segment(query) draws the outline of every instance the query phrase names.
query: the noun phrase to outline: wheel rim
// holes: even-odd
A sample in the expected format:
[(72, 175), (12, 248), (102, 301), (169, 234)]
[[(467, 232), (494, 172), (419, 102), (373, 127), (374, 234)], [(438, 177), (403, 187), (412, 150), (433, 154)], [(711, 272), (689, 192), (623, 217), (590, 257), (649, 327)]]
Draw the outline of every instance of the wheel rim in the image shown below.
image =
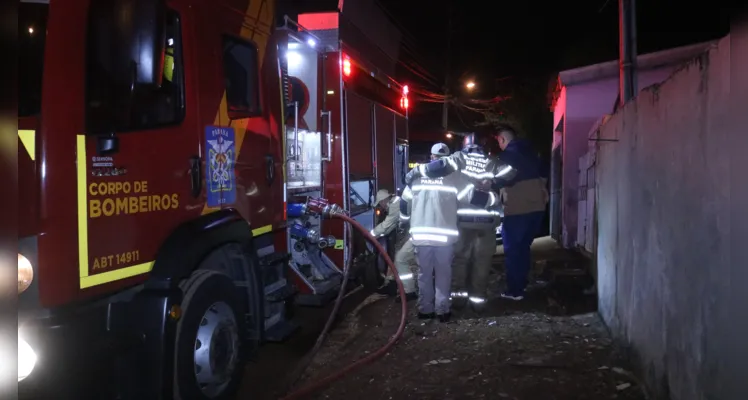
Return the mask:
[(224, 391), (230, 382), (238, 362), (239, 342), (238, 325), (231, 307), (224, 302), (216, 302), (208, 308), (202, 318), (198, 329), (194, 347), (194, 370), (197, 383), (203, 394), (210, 398), (216, 397)]

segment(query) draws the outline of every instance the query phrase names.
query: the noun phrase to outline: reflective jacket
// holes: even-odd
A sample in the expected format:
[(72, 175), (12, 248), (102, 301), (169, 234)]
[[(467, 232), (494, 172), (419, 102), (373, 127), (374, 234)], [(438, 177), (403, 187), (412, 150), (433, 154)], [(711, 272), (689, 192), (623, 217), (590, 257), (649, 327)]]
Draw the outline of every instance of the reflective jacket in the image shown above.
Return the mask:
[(520, 139), (515, 139), (510, 142), (501, 154), (501, 161), (507, 165), (510, 171), (504, 174), (499, 175), (493, 180), (492, 189), (499, 191), (505, 215), (510, 216), (545, 211), (549, 196), (546, 186), (546, 181), (541, 170), (541, 162), (529, 143)]
[[(428, 164), (419, 165), (417, 172), (408, 174), (411, 179), (418, 176), (433, 178), (448, 175), (458, 170), (468, 182), (466, 186), (477, 187), (482, 181), (494, 179), (496, 174), (504, 169), (505, 165), (501, 165), (497, 159), (486, 154), (480, 149), (476, 148), (457, 152)], [(459, 227), (471, 229), (494, 229), (499, 225), (502, 214), (501, 205), (499, 204), (489, 208), (467, 204), (463, 204), (457, 210)]]
[(397, 228), (400, 217), (400, 196), (394, 196), (387, 202), (387, 217), (371, 231), (372, 236), (378, 237), (379, 236), (385, 236), (391, 233)]
[[(401, 219), (409, 219), (411, 240), (415, 246), (441, 246), (454, 244), (457, 240), (459, 234), (457, 228), (457, 210), (462, 207), (478, 206), (483, 208), (494, 207), (498, 204), (498, 196), (491, 192), (484, 192), (477, 189), (459, 173), (453, 173), (443, 177), (432, 178), (418, 177), (411, 181), (411, 185), (405, 189), (400, 207)], [(410, 204), (411, 211), (407, 210)]]

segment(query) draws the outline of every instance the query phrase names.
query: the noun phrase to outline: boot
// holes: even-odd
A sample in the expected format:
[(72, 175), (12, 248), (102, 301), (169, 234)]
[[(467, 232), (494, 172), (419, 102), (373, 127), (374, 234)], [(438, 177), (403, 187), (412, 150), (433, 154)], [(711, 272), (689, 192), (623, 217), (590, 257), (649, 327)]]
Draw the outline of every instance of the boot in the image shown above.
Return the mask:
[(451, 312), (447, 312), (449, 313), (438, 315), (439, 322), (442, 323), (446, 323), (450, 321), (451, 317)]
[(468, 300), (467, 298), (463, 297), (455, 297), (457, 298), (453, 298), (451, 303), (453, 308), (457, 310), (463, 310), (467, 304)]
[(418, 315), (418, 319), (421, 320), (430, 320), (435, 318), (435, 313), (423, 313), (419, 312)]
[(397, 285), (395, 281), (389, 281), (384, 285), (375, 291), (377, 292), (376, 293), (384, 295), (391, 297), (396, 295), (398, 292)]
[(470, 302), (470, 306), (473, 312), (477, 314), (481, 314), (485, 311), (487, 303), (486, 301), (480, 303)]
[[(406, 293), (405, 298), (406, 298), (406, 302), (410, 302), (414, 300), (417, 300), (417, 294), (414, 292), (410, 292), (412, 293)], [(398, 304), (402, 303), (401, 302), (401, 298), (398, 293), (395, 298), (395, 302)]]

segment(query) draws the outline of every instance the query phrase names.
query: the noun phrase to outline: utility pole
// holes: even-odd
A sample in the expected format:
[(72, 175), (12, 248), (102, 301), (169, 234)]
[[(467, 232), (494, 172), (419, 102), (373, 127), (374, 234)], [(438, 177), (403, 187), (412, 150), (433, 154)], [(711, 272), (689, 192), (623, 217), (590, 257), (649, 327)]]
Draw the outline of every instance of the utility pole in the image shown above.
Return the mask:
[(619, 0), (619, 102), (620, 106), (622, 106), (636, 95), (638, 90), (636, 72), (636, 61), (637, 57), (636, 40), (636, 13), (635, 0)]
[(447, 16), (448, 20), (447, 39), (447, 44), (445, 66), (444, 100), (442, 114), (442, 126), (445, 133), (448, 133), (448, 119), (449, 89), (449, 74), (451, 51), (452, 22), (451, 6), (451, 2), (447, 0)]

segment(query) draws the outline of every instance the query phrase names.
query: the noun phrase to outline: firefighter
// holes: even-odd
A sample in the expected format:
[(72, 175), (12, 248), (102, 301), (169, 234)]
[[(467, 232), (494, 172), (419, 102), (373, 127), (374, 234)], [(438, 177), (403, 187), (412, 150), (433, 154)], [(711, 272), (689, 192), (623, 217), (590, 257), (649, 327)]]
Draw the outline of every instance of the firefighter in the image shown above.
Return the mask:
[(501, 158), (508, 166), (501, 172), (507, 172), (493, 178), (492, 189), (499, 191), (504, 210), (504, 218), (502, 230), (503, 243), (506, 260), (507, 288), (501, 297), (513, 300), (523, 300), (531, 262), (531, 244), (540, 231), (547, 203), (549, 198), (539, 159), (529, 143), (518, 138), (514, 129), (506, 126), (498, 128), (498, 143), (502, 151)]
[[(487, 192), (478, 191), (474, 185), (467, 183), (461, 174), (454, 172), (445, 176), (432, 178), (418, 176), (412, 180), (403, 194), (403, 201), (411, 203), (410, 224), (410, 233), (419, 267), (418, 282), (419, 291), (418, 298), (418, 319), (432, 319), (437, 316), (442, 323), (450, 320), (450, 292), (454, 243), (458, 241), (459, 234), (457, 224), (457, 210), (462, 206), (472, 205), (484, 208), (496, 206), (498, 202), (497, 196)], [(437, 143), (432, 148), (432, 158), (445, 159), (449, 153), (448, 147), (442, 143)], [(401, 205), (401, 215), (408, 212)]]
[[(412, 241), (406, 240), (396, 254), (395, 261), (396, 266), (405, 291), (406, 301), (411, 301), (417, 299), (417, 292), (416, 277), (417, 269), (411, 268), (418, 265), (415, 254), (415, 249)], [(406, 232), (409, 225), (410, 216), (410, 201), (404, 200), (400, 202), (399, 223), (399, 229)], [(402, 196), (408, 196), (408, 200), (412, 199), (412, 192), (407, 187)], [(398, 295), (395, 301), (400, 304), (401, 300)]]
[(387, 213), (384, 221), (379, 224), (371, 231), (371, 235), (375, 237), (382, 237), (387, 236), (396, 230), (399, 222), (400, 204), (400, 197), (389, 193), (388, 189), (381, 189), (376, 193), (375, 202), (377, 208)]
[[(487, 300), (488, 279), (496, 246), (496, 229), (501, 221), (501, 211), (498, 202), (495, 206), (489, 209), (464, 204), (457, 210), (460, 235), (455, 247), (455, 253), (453, 261), (453, 270), (452, 297), (456, 308), (461, 308), (468, 302), (476, 312), (482, 312)], [(499, 168), (500, 163), (496, 158), (489, 155), (486, 146), (490, 135), (472, 133), (465, 136), (462, 150), (448, 159), (433, 162), (409, 173), (411, 179), (415, 176), (424, 176), (433, 177), (442, 176), (459, 170), (464, 179), (467, 179), (469, 185), (481, 187), (483, 181), (494, 178)], [(499, 197), (495, 192), (491, 196)]]
[[(389, 193), (387, 189), (382, 189), (377, 192), (375, 199), (375, 203), (378, 208), (382, 210), (386, 210), (387, 214), (384, 221), (379, 224), (369, 233), (377, 239), (385, 237), (394, 233), (401, 223), (401, 215), (400, 211), (401, 205), (400, 197)], [(414, 276), (410, 268), (415, 262), (414, 248), (408, 240), (396, 253), (394, 261), (400, 278), (403, 284), (406, 295), (406, 299), (409, 301), (413, 300), (417, 297)], [(395, 295), (397, 291), (396, 286), (392, 277), (388, 275), (383, 294)], [(395, 301), (400, 302), (400, 297), (398, 296)]]

